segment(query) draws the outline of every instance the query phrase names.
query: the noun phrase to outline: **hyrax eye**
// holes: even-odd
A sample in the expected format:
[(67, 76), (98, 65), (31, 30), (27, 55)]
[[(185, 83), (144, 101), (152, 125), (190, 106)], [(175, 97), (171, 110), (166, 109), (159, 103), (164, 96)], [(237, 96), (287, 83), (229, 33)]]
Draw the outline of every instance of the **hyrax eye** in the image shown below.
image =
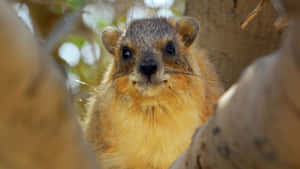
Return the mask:
[(170, 42), (166, 45), (165, 49), (165, 53), (170, 56), (174, 56), (176, 54), (176, 50), (174, 44), (171, 42)]
[(127, 47), (123, 47), (122, 50), (122, 56), (123, 60), (128, 60), (132, 58), (132, 54), (133, 54), (131, 50)]

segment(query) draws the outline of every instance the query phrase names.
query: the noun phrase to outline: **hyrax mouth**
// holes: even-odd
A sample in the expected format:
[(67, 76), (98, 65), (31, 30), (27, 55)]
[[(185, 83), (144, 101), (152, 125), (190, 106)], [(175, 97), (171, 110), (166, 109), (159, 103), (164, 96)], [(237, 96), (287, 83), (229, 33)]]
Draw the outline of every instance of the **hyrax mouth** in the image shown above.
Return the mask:
[(133, 73), (130, 75), (130, 79), (133, 85), (138, 86), (142, 86), (147, 88), (152, 87), (159, 86), (168, 83), (169, 79), (170, 78), (168, 74), (162, 74), (164, 73), (158, 74), (154, 75), (156, 76), (152, 76), (149, 78), (141, 75), (139, 74)]

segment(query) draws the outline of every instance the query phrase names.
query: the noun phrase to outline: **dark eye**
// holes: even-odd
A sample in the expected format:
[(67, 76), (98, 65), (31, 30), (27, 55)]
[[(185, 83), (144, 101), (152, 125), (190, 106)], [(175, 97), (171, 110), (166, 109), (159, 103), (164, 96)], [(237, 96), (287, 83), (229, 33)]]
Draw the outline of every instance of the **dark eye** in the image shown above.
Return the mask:
[(176, 53), (175, 47), (173, 43), (168, 43), (166, 47), (165, 48), (165, 52), (167, 55), (174, 56)]
[(127, 60), (131, 58), (132, 56), (132, 51), (127, 47), (123, 47), (122, 50), (122, 58), (125, 60)]

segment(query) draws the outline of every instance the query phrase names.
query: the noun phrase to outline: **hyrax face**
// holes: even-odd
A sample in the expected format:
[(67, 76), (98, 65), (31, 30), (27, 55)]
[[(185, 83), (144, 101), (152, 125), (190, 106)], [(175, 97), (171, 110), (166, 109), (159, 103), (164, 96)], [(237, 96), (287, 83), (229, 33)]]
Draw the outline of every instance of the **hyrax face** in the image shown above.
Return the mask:
[(103, 32), (102, 39), (106, 48), (115, 58), (115, 77), (128, 76), (130, 81), (138, 87), (143, 88), (143, 90), (168, 82), (171, 73), (192, 73), (189, 64), (186, 59), (188, 48), (192, 43), (196, 37), (199, 28), (197, 23), (194, 19), (186, 17), (176, 22), (162, 18), (156, 18), (136, 20), (129, 24), (126, 30), (123, 32), (115, 28), (108, 28)]

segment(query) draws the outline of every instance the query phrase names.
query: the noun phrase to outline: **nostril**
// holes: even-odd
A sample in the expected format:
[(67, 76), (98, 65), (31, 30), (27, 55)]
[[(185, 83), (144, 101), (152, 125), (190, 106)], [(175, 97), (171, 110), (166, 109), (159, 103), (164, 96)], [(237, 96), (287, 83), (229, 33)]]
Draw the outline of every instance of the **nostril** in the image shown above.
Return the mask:
[(155, 74), (157, 72), (158, 66), (155, 64), (147, 64), (145, 65), (141, 65), (140, 68), (140, 72), (145, 75), (149, 77), (153, 74)]

